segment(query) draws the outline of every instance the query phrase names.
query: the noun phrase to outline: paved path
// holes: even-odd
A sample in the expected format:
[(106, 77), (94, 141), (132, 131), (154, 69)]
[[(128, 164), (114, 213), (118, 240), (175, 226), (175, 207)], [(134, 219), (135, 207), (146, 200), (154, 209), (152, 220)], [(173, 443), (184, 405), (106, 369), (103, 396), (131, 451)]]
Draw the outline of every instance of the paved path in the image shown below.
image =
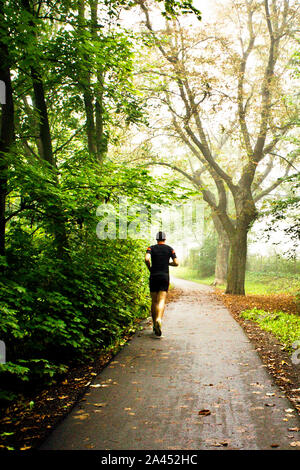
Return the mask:
[[(285, 411), (292, 408), (279, 389), (275, 386), (253, 347), (241, 328), (221, 303), (209, 295), (211, 288), (187, 281), (172, 279), (174, 284), (185, 291), (179, 300), (168, 305), (164, 317), (162, 338), (152, 337), (152, 326), (146, 320), (143, 327), (104, 370), (95, 379), (86, 395), (43, 444), (41, 449), (148, 450), (231, 449), (271, 449), (271, 445), (278, 445), (280, 449), (296, 449), (289, 444), (300, 440), (299, 433), (290, 431), (289, 428), (300, 427), (300, 421), (296, 412)], [(197, 414), (204, 409), (211, 410), (207, 416)]]

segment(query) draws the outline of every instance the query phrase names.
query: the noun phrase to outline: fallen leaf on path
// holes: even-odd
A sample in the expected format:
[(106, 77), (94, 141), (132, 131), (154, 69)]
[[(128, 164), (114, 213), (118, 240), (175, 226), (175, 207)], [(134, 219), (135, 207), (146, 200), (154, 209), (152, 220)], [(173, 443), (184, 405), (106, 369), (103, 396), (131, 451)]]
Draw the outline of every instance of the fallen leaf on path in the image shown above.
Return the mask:
[(276, 405), (274, 404), (265, 403), (265, 406), (269, 407), (273, 407)]
[(288, 428), (288, 431), (299, 432), (300, 430), (300, 428), (296, 427), (292, 428)]
[(290, 446), (295, 447), (300, 447), (300, 441), (293, 441), (295, 442), (291, 442), (290, 445)]
[(224, 441), (223, 442), (219, 442), (214, 444), (211, 444), (216, 447), (221, 447), (221, 446), (225, 447), (228, 446), (228, 442)]
[(269, 447), (276, 448), (280, 446), (277, 444), (271, 444), (271, 446)]
[(211, 414), (210, 410), (206, 409), (202, 409), (204, 410), (200, 410), (198, 413), (198, 415), (205, 416), (207, 416)]

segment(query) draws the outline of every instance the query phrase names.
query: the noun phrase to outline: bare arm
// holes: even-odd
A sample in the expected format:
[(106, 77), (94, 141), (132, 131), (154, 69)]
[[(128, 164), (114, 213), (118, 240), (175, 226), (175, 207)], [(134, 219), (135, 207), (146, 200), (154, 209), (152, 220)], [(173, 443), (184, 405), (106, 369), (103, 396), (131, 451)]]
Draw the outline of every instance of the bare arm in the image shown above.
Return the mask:
[(169, 266), (178, 266), (179, 265), (178, 260), (177, 258), (174, 258), (172, 262), (169, 262)]
[(146, 253), (145, 258), (145, 263), (149, 271), (151, 271), (151, 263), (150, 261), (151, 257), (150, 253)]

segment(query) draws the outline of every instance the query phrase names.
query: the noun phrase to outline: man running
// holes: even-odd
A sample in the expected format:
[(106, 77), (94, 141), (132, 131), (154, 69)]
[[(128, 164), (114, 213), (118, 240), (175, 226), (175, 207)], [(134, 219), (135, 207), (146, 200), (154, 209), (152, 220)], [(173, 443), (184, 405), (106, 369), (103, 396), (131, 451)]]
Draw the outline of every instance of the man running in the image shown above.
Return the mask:
[[(161, 330), (162, 318), (164, 313), (166, 298), (169, 286), (169, 266), (178, 266), (178, 261), (175, 252), (172, 247), (165, 244), (166, 236), (164, 232), (159, 231), (156, 236), (157, 244), (149, 247), (146, 252), (145, 258), (145, 262), (150, 272), (149, 285), (150, 283), (150, 292), (152, 300), (151, 311), (153, 323), (153, 330), (156, 336), (161, 336), (162, 332)], [(170, 258), (172, 258), (173, 262), (170, 262)]]

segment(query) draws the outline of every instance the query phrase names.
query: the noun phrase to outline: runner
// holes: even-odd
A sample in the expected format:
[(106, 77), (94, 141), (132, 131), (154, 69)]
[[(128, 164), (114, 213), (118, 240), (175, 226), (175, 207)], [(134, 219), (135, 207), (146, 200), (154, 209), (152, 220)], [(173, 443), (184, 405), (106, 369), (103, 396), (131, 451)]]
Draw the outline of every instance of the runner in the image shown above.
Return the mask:
[[(152, 300), (151, 311), (153, 323), (153, 331), (157, 337), (162, 335), (161, 327), (162, 323), (162, 318), (164, 313), (166, 298), (169, 286), (169, 266), (178, 266), (178, 261), (175, 252), (172, 247), (165, 244), (166, 236), (164, 232), (159, 231), (156, 236), (157, 244), (149, 247), (146, 252), (145, 258), (145, 262), (150, 272), (149, 284), (150, 286), (150, 292)], [(170, 262), (170, 258), (172, 258), (173, 262)]]

